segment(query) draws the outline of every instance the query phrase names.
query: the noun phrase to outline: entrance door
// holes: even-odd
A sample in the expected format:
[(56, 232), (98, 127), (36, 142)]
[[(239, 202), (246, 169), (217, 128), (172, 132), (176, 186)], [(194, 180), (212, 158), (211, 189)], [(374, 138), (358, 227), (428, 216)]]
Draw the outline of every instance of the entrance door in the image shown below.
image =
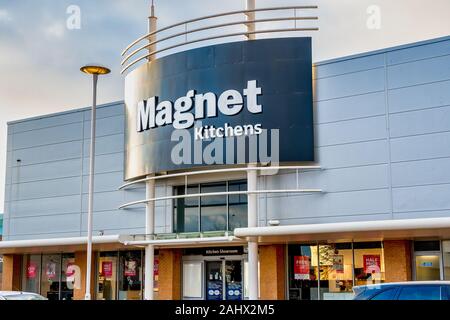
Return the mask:
[(206, 300), (242, 300), (243, 294), (243, 283), (242, 279), (243, 275), (242, 268), (242, 260), (223, 260), (219, 261), (206, 261)]
[(226, 300), (242, 300), (243, 288), (242, 283), (243, 285), (242, 278), (242, 262), (239, 260), (233, 260), (231, 261), (225, 261), (225, 296)]
[(440, 265), (441, 265), (439, 252), (433, 253), (435, 252), (428, 252), (423, 254), (415, 253), (415, 263), (416, 277), (415, 277), (417, 281), (426, 281), (441, 280), (441, 270)]
[(206, 261), (206, 300), (223, 300), (223, 289), (224, 285), (223, 276), (223, 261)]

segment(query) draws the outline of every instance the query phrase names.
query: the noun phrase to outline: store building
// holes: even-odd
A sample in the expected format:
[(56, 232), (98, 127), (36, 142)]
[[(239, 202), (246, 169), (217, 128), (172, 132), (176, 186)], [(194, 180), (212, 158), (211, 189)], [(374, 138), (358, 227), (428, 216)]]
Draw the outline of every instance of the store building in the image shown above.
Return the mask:
[[(125, 64), (125, 101), (99, 106), (97, 114), (97, 139), (94, 204), (94, 266), (92, 296), (98, 299), (200, 299), (212, 300), (273, 299), (349, 299), (354, 285), (398, 281), (450, 279), (450, 41), (450, 36), (311, 64), (311, 37), (256, 39), (248, 29), (248, 40), (202, 47), (155, 58), (153, 43), (145, 62)], [(8, 123), (8, 136), (4, 236), (0, 251), (4, 254), (3, 290), (26, 290), (40, 293), (52, 299), (83, 299), (85, 282), (90, 108), (59, 113)], [(234, 136), (265, 136), (257, 128), (270, 130), (270, 148), (272, 167), (261, 165), (264, 152), (251, 159), (250, 141), (240, 154), (238, 145), (221, 153), (210, 145), (225, 135)], [(174, 133), (187, 134), (188, 147), (172, 139)], [(194, 120), (202, 120), (202, 126), (194, 125)]]

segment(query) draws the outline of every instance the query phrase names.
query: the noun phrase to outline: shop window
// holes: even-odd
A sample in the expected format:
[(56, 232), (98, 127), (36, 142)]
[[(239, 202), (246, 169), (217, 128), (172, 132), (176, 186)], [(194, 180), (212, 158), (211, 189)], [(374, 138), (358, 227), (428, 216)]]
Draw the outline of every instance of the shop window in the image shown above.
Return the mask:
[(23, 264), (22, 287), (22, 291), (37, 293), (40, 294), (40, 286), (39, 286), (41, 274), (41, 255), (24, 255), (23, 260)]
[(38, 293), (50, 300), (72, 300), (73, 296), (74, 280), (69, 273), (72, 272), (70, 266), (74, 264), (74, 254), (41, 254), (37, 255), (23, 255), (22, 291)]
[(320, 285), (320, 295), (322, 300), (336, 300), (349, 299), (353, 298), (353, 260), (352, 243), (341, 243), (337, 244), (319, 245)]
[(384, 266), (384, 258), (382, 244), (381, 242), (357, 242), (353, 243), (344, 243), (313, 245), (308, 244), (288, 245), (288, 263), (289, 299), (294, 300), (344, 300), (353, 298), (353, 285), (362, 285), (383, 282), (385, 273)]
[(354, 262), (355, 284), (356, 286), (380, 283), (384, 282), (385, 278), (384, 259), (382, 244), (381, 242), (359, 242), (353, 243), (354, 253)]
[(288, 245), (289, 255), (288, 259), (289, 267), (289, 300), (318, 300), (318, 264), (317, 245)]
[[(234, 230), (235, 228), (247, 226), (247, 194), (240, 195), (223, 195), (189, 198), (174, 199), (174, 233), (219, 231)], [(187, 186), (181, 186), (174, 189), (176, 195), (223, 192), (232, 191), (243, 191), (247, 190), (247, 185), (245, 181), (232, 181), (234, 182), (211, 183)]]
[(141, 255), (141, 251), (124, 251), (119, 253), (120, 260), (119, 269), (119, 300), (138, 300), (142, 299), (142, 274), (141, 263), (142, 259)]
[(42, 262), (41, 283), (41, 287), (40, 291), (42, 296), (46, 297), (50, 300), (59, 300), (59, 295), (61, 286), (61, 278), (60, 280), (61, 272), (61, 255), (57, 254), (51, 255), (42, 255)]
[(118, 258), (118, 252), (101, 252), (98, 257), (98, 262), (97, 266), (98, 270), (97, 287), (97, 300), (116, 300), (117, 284), (118, 272), (117, 274)]
[(68, 253), (70, 254), (62, 254), (61, 271), (61, 287), (60, 300), (73, 300), (73, 291), (75, 283), (75, 267), (74, 269), (75, 263), (75, 258), (74, 254)]

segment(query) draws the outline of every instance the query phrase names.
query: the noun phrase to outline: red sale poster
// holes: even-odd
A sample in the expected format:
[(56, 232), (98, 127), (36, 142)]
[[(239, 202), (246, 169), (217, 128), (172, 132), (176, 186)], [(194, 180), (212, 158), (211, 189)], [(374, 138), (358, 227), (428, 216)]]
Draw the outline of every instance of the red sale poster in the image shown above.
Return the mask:
[(380, 255), (363, 255), (364, 271), (364, 273), (372, 274), (375, 273), (380, 273), (381, 271), (381, 262)]
[(113, 264), (112, 261), (103, 261), (102, 264), (102, 273), (105, 278), (109, 278), (112, 277), (113, 268)]
[(294, 256), (294, 279), (297, 280), (309, 280), (310, 278), (310, 273), (309, 275), (310, 267), (310, 258), (307, 256)]
[(137, 272), (137, 261), (135, 260), (127, 260), (129, 261), (125, 261), (124, 275), (127, 276), (136, 276)]
[(33, 262), (29, 262), (27, 266), (27, 273), (26, 271), (27, 278), (32, 279), (36, 278), (37, 274), (37, 264)]

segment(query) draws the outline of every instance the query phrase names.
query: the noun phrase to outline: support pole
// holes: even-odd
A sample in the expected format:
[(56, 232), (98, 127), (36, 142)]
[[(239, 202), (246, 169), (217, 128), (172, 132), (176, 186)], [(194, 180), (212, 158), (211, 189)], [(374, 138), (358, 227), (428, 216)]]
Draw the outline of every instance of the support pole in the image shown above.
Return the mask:
[[(145, 248), (145, 268), (144, 272), (145, 276), (144, 291), (144, 300), (154, 300), (154, 245), (147, 245)], [(146, 204), (146, 235), (152, 238), (155, 232), (154, 226), (155, 218), (155, 205), (154, 201), (151, 201)], [(149, 18), (148, 19), (148, 34), (157, 31), (157, 18), (155, 15), (155, 10), (153, 1), (152, 1)], [(155, 180), (150, 180), (146, 182), (146, 199), (150, 199), (155, 198)], [(156, 44), (151, 44), (148, 48), (149, 53), (156, 51)], [(156, 34), (150, 35), (148, 39), (149, 43), (156, 41)], [(150, 62), (156, 59), (155, 55), (153, 55), (148, 58), (149, 63)]]
[[(246, 0), (246, 10), (253, 10), (256, 8), (255, 1), (257, 0)], [(254, 21), (253, 23), (248, 23), (246, 24), (247, 30), (247, 32), (254, 32), (256, 29)], [(251, 20), (251, 21), (255, 20), (256, 15), (255, 12), (248, 12), (250, 13), (246, 13), (247, 20)], [(254, 33), (251, 33), (247, 34), (247, 39), (250, 40), (255, 40), (256, 38), (256, 34)]]
[[(259, 300), (259, 279), (258, 275), (259, 271), (258, 264), (258, 244), (256, 239), (248, 241), (248, 256), (249, 278), (249, 282), (248, 286), (249, 290), (249, 300)], [(248, 227), (258, 227), (257, 202), (257, 194), (248, 193)], [(257, 191), (257, 170), (247, 170), (247, 179), (248, 191)], [(248, 164), (249, 169), (257, 166), (253, 164)]]
[[(147, 245), (145, 249), (145, 268), (144, 272), (145, 276), (145, 283), (144, 300), (154, 300), (154, 245)], [(155, 205), (154, 201), (149, 201), (146, 205), (146, 236), (152, 237), (155, 232), (154, 228), (155, 214)], [(155, 198), (155, 180), (150, 180), (146, 182), (146, 199), (150, 199)]]
[(96, 126), (96, 114), (97, 92), (97, 88), (98, 74), (93, 74), (93, 103), (91, 111), (91, 131), (89, 171), (89, 180), (88, 203), (87, 228), (87, 253), (86, 276), (86, 283), (85, 300), (91, 300), (91, 284), (92, 262), (92, 240), (93, 218), (93, 203), (94, 181), (95, 157), (95, 148)]
[[(155, 15), (155, 11), (153, 1), (152, 2), (150, 15), (148, 18), (148, 32), (149, 34), (157, 30), (157, 18)], [(156, 51), (156, 44), (150, 44), (148, 48), (149, 53)], [(149, 44), (155, 41), (156, 41), (156, 34), (152, 35), (150, 35), (148, 39), (149, 43)], [(148, 57), (148, 62), (155, 60), (155, 55), (152, 55)]]

